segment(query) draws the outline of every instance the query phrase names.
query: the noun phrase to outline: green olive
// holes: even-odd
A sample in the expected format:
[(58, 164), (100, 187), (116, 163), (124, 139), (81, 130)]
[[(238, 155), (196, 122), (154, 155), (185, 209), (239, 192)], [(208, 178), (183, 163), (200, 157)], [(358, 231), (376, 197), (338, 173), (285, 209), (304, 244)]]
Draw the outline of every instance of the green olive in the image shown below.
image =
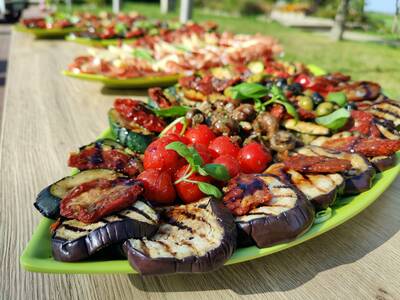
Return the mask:
[(264, 77), (264, 75), (262, 74), (254, 74), (252, 75), (246, 79), (246, 82), (251, 83), (258, 83), (262, 81)]
[(324, 102), (320, 104), (319, 104), (316, 109), (315, 111), (317, 115), (318, 116), (322, 116), (332, 113), (334, 109), (334, 105), (330, 102)]
[(300, 96), (296, 99), (298, 99), (298, 103), (299, 107), (304, 109), (308, 111), (312, 111), (313, 109), (313, 102), (311, 98), (307, 96)]
[(230, 98), (231, 96), (232, 98), (232, 87), (228, 87), (228, 88), (223, 91), (225, 92), (223, 92), (225, 96)]

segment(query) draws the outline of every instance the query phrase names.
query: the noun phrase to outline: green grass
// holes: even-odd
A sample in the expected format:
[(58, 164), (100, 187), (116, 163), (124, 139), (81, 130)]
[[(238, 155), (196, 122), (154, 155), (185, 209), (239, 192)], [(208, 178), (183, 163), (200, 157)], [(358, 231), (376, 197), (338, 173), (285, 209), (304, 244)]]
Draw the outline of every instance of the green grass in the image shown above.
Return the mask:
[[(218, 22), (222, 30), (227, 30), (239, 33), (260, 33), (273, 36), (279, 40), (285, 50), (284, 59), (291, 61), (300, 61), (307, 64), (311, 63), (316, 64), (329, 71), (337, 71), (351, 75), (354, 80), (372, 80), (380, 83), (386, 93), (390, 96), (396, 99), (400, 99), (400, 49), (384, 45), (370, 43), (345, 41), (337, 43), (330, 40), (328, 38), (303, 31), (284, 27), (274, 22), (270, 23), (258, 20), (248, 17), (231, 17), (206, 15), (197, 9), (194, 15), (194, 20), (199, 21), (212, 20)], [(158, 5), (150, 4), (136, 4), (128, 3), (124, 6), (124, 10), (135, 10), (150, 17), (159, 18), (177, 18), (177, 12), (166, 16), (160, 14)]]

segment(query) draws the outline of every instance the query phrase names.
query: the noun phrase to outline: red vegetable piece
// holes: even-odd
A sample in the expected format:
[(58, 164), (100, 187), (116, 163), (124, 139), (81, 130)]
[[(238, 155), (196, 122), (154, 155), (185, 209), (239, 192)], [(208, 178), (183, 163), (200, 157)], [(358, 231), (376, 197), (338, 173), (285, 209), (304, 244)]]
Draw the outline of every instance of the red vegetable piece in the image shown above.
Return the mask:
[(264, 171), (268, 165), (272, 160), (272, 156), (266, 148), (257, 142), (253, 142), (243, 147), (239, 152), (238, 159), (240, 170), (244, 173), (260, 173)]
[(226, 136), (220, 136), (211, 141), (211, 142), (208, 148), (212, 151), (213, 155), (216, 157), (223, 155), (229, 155), (235, 157), (238, 155), (240, 149), (238, 145), (232, 142), (230, 138)]
[(147, 169), (140, 174), (137, 179), (142, 181), (144, 186), (144, 198), (154, 204), (163, 205), (168, 205), (173, 204), (176, 198), (176, 194), (171, 175), (167, 172), (154, 169)]
[(184, 136), (193, 144), (201, 144), (205, 146), (208, 146), (211, 141), (215, 138), (215, 134), (213, 132), (208, 126), (203, 124), (200, 124), (192, 128), (187, 129), (187, 130)]
[(143, 186), (141, 182), (133, 179), (118, 178), (114, 180), (98, 179), (84, 183), (72, 189), (60, 202), (60, 214), (65, 217), (75, 219), (85, 223), (91, 223), (99, 221), (102, 218), (112, 213), (126, 208), (135, 203), (138, 197), (143, 191)]
[[(190, 203), (195, 202), (203, 198), (206, 195), (199, 189), (197, 184), (189, 182), (182, 181), (175, 184), (176, 191), (180, 199), (185, 203)], [(198, 174), (192, 174), (188, 179), (193, 181), (197, 181), (211, 183), (211, 178), (207, 176), (202, 176)], [(187, 172), (189, 168), (189, 165), (185, 165), (178, 170), (175, 175), (174, 180), (176, 181), (182, 178)]]
[(238, 162), (236, 157), (229, 155), (223, 155), (221, 156), (220, 156), (213, 161), (213, 163), (218, 164), (224, 165), (228, 171), (229, 174), (231, 178), (232, 178), (239, 174), (240, 170)]
[(185, 162), (184, 158), (181, 157), (177, 152), (173, 150), (168, 150), (164, 148), (169, 144), (178, 141), (182, 141), (180, 137), (176, 135), (171, 134), (160, 138), (154, 141), (149, 145), (145, 151), (144, 156), (143, 164), (145, 169), (155, 169), (168, 172), (173, 175)]

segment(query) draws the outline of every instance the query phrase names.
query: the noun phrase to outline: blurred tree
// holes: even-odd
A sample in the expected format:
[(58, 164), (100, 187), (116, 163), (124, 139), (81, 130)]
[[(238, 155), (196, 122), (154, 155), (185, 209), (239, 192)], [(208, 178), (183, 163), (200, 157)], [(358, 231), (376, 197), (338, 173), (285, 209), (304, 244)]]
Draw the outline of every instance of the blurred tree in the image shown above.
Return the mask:
[(399, 33), (399, 23), (400, 5), (400, 1), (398, 0), (396, 0), (396, 5), (395, 14), (392, 26), (392, 33)]
[(331, 30), (331, 35), (334, 40), (338, 41), (343, 39), (343, 34), (345, 29), (346, 19), (348, 14), (349, 4), (350, 0), (341, 0), (338, 8), (337, 11), (335, 19), (334, 24)]

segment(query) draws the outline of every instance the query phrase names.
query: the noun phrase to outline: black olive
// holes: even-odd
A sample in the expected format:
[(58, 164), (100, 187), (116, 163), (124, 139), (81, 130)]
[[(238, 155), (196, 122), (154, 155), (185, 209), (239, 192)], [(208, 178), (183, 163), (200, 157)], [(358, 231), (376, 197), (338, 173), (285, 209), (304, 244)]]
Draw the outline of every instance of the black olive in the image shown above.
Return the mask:
[(270, 88), (272, 87), (273, 83), (273, 81), (269, 79), (266, 79), (264, 83), (265, 87)]
[(292, 94), (298, 96), (296, 95), (301, 95), (302, 91), (303, 91), (303, 87), (302, 86), (300, 83), (294, 83), (288, 86), (288, 90), (292, 92)]
[(346, 109), (349, 110), (353, 110), (357, 109), (357, 105), (353, 102), (348, 102), (345, 106)]
[(312, 95), (312, 100), (315, 108), (317, 106), (323, 102), (324, 102), (324, 97), (318, 93), (316, 92), (315, 91)]
[(276, 86), (283, 89), (284, 88), (286, 88), (287, 84), (287, 79), (285, 78), (278, 78), (276, 81)]

